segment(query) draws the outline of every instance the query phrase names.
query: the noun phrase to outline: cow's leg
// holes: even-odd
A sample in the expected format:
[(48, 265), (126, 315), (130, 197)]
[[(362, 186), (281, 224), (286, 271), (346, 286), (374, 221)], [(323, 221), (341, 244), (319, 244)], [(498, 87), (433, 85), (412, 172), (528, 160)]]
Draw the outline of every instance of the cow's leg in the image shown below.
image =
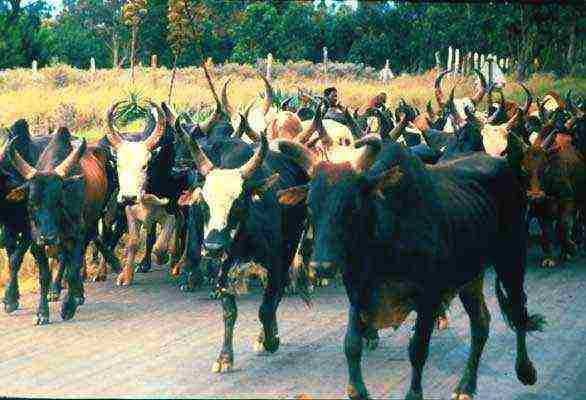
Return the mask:
[(172, 275), (176, 276), (179, 275), (179, 286), (180, 290), (186, 292), (192, 291), (203, 281), (203, 275), (201, 269), (201, 257), (202, 235), (203, 227), (198, 214), (192, 207), (190, 207), (185, 225), (184, 236), (184, 246), (183, 253), (180, 260), (176, 263), (172, 270)]
[(179, 260), (183, 252), (182, 250), (184, 245), (185, 219), (182, 213), (176, 214), (170, 223), (171, 232), (171, 236), (168, 251), (170, 258), (170, 267), (172, 268)]
[(166, 218), (162, 223), (162, 230), (157, 238), (152, 251), (153, 262), (158, 265), (163, 265), (167, 263), (172, 253), (175, 246), (175, 217), (172, 215)]
[(553, 221), (552, 217), (548, 214), (547, 205), (540, 205), (535, 207), (535, 210), (537, 217), (541, 230), (541, 245), (543, 253), (542, 267), (552, 267), (556, 265), (552, 252), (551, 244), (554, 236)]
[(419, 307), (417, 311), (417, 317), (414, 334), (411, 338), (409, 345), (409, 355), (412, 368), (412, 372), (410, 388), (405, 400), (423, 400), (422, 381), (422, 372), (429, 353), (429, 344), (434, 325), (434, 310), (438, 310), (439, 301), (435, 305), (425, 304)]
[(151, 223), (149, 224), (145, 224), (147, 233), (146, 240), (146, 245), (144, 257), (134, 271), (141, 273), (146, 273), (150, 271), (152, 267), (151, 258), (153, 247), (157, 238), (156, 235), (156, 231), (157, 223)]
[(344, 340), (344, 348), (348, 369), (348, 383), (346, 389), (347, 395), (352, 399), (368, 399), (368, 393), (362, 377), (361, 364), (363, 332), (363, 328), (359, 316), (359, 312), (354, 306), (350, 306), (347, 329)]
[(17, 234), (8, 228), (5, 228), (4, 235), (5, 235), (4, 239), (8, 257), (9, 275), (9, 280), (7, 284), (3, 301), (4, 305), (4, 309), (6, 313), (11, 313), (18, 309), (19, 305), (18, 273), (22, 264), (23, 258), (30, 244), (30, 237), (28, 233), (22, 233), (23, 237), (19, 239)]
[(136, 217), (131, 206), (127, 206), (126, 209), (128, 232), (128, 239), (126, 255), (126, 261), (122, 271), (117, 278), (117, 286), (128, 286), (132, 284), (134, 276), (134, 261), (138, 247), (138, 243), (140, 230), (140, 221)]
[(94, 241), (95, 246), (99, 251), (102, 254), (103, 260), (100, 264), (98, 271), (95, 277), (94, 276), (94, 281), (105, 281), (107, 278), (107, 271), (106, 262), (111, 266), (114, 271), (120, 271), (120, 263), (118, 259), (108, 247), (104, 244), (100, 238), (96, 237)]
[(452, 399), (459, 400), (470, 400), (476, 391), (477, 383), (477, 373), (480, 360), (484, 347), (489, 335), (490, 318), (490, 314), (485, 302), (483, 291), (483, 282), (484, 274), (468, 285), (460, 292), (459, 296), (470, 320), (471, 342), (471, 348), (465, 369), (460, 381), (453, 394)]
[(58, 256), (58, 266), (57, 273), (54, 278), (51, 284), (51, 287), (49, 291), (48, 298), (50, 302), (55, 302), (59, 301), (61, 293), (63, 286), (63, 278), (65, 271), (66, 266), (66, 262), (63, 257), (62, 252), (60, 252)]
[(67, 276), (68, 288), (67, 295), (62, 304), (61, 311), (61, 316), (63, 320), (68, 320), (74, 317), (77, 307), (85, 303), (85, 301), (83, 285), (81, 277), (81, 270), (83, 263), (83, 259), (87, 243), (79, 243), (83, 240), (79, 240), (74, 243), (64, 245), (68, 249), (66, 258), (67, 262)]
[(561, 254), (560, 254), (562, 261), (569, 260), (577, 254), (577, 247), (575, 243), (572, 239), (572, 231), (574, 227), (575, 219), (575, 207), (573, 201), (569, 201), (560, 203), (559, 223), (559, 227)]
[(35, 259), (39, 269), (39, 282), (40, 286), (39, 297), (40, 295), (37, 313), (37, 318), (36, 325), (45, 325), (50, 323), (50, 317), (48, 297), (49, 289), (51, 282), (51, 277), (47, 257), (43, 248), (33, 244), (31, 247), (31, 253)]

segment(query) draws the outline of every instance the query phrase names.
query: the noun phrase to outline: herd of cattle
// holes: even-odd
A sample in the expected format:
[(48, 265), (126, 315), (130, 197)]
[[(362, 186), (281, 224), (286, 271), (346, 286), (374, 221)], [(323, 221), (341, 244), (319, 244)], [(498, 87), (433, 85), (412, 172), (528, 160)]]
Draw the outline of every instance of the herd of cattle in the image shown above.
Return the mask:
[[(528, 231), (534, 217), (540, 225), (544, 267), (577, 255), (581, 249), (586, 195), (586, 100), (552, 92), (537, 100), (525, 86), (526, 102), (520, 105), (503, 97), (493, 102), (493, 91), (478, 71), (478, 90), (470, 97), (454, 98), (454, 88), (446, 100), (441, 85), (445, 70), (435, 82), (436, 111), (430, 101), (423, 112), (401, 100), (394, 112), (385, 107), (386, 95), (382, 93), (352, 113), (329, 98), (301, 93), (302, 107), (295, 109), (289, 99), (279, 106), (273, 106), (274, 91), (265, 79), (266, 94), (240, 110), (229, 102), (227, 79), (219, 96), (205, 65), (204, 71), (216, 104), (213, 113), (201, 123), (176, 115), (167, 105), (148, 102), (149, 122), (143, 133), (120, 132), (115, 126), (121, 102), (109, 109), (105, 136), (93, 145), (72, 136), (66, 127), (46, 136), (30, 136), (26, 120), (15, 121), (0, 155), (0, 221), (11, 272), (3, 301), (6, 313), (19, 308), (18, 271), (28, 248), (38, 264), (40, 288), (37, 324), (49, 324), (49, 301), (59, 301), (63, 280), (68, 284), (60, 317), (71, 320), (84, 301), (85, 251), (92, 242), (103, 256), (94, 279), (106, 280), (108, 266), (117, 273), (117, 285), (132, 285), (141, 227), (146, 227), (146, 251), (136, 270), (145, 272), (169, 255), (172, 274), (180, 279), (182, 290), (189, 290), (210, 277), (223, 309), (224, 339), (212, 372), (225, 372), (233, 368), (233, 335), (237, 314), (235, 282), (245, 269), (261, 265), (265, 284), (259, 316), (262, 325), (254, 350), (273, 353), (280, 347), (276, 312), (286, 287), (300, 291), (306, 300), (310, 284), (341, 273), (350, 305), (344, 347), (348, 368), (347, 396), (360, 399), (368, 396), (361, 372), (362, 345), (375, 347), (380, 329), (399, 326), (412, 310), (418, 314), (409, 349), (413, 375), (407, 399), (423, 399), (422, 376), (432, 331), (457, 294), (470, 318), (472, 339), (469, 358), (452, 398), (471, 399), (476, 390), (477, 369), (488, 334), (490, 317), (483, 295), (484, 270), (492, 265), (496, 272), (495, 287), (499, 305), (517, 340), (516, 376), (523, 384), (534, 385), (537, 376), (525, 346), (526, 332), (543, 328), (544, 318), (527, 312), (524, 285)], [(124, 232), (129, 234), (122, 266), (113, 252)], [(56, 277), (51, 276), (49, 258), (58, 264)], [(560, 245), (560, 257), (553, 256), (552, 244)], [(479, 111), (485, 97), (488, 111)], [(163, 228), (157, 242), (157, 224)]]

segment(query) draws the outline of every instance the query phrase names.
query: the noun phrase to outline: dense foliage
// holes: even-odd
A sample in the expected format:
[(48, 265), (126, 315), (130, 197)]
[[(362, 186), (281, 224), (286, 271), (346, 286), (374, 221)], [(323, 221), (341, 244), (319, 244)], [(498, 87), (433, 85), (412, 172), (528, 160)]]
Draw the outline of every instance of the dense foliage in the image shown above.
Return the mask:
[[(536, 70), (549, 71), (559, 74), (584, 73), (586, 56), (585, 38), (586, 8), (582, 2), (559, 4), (482, 3), (458, 4), (359, 1), (356, 11), (340, 1), (327, 6), (325, 1), (312, 1), (197, 0), (147, 0), (143, 22), (138, 26), (137, 59), (148, 65), (151, 54), (156, 54), (160, 65), (172, 66), (176, 55), (178, 67), (201, 63), (203, 57), (212, 57), (215, 62), (253, 63), (270, 52), (280, 61), (297, 60), (321, 61), (323, 47), (327, 46), (330, 60), (361, 63), (380, 68), (389, 58), (392, 70), (414, 72), (435, 66), (434, 52), (440, 50), (445, 61), (447, 45), (451, 45), (465, 52), (474, 51), (515, 59), (517, 71), (521, 77)], [(130, 64), (131, 30), (123, 21), (124, 0), (64, 0), (64, 9), (51, 17), (46, 0), (39, 0), (25, 7), (22, 0), (0, 0), (0, 68), (27, 66), (36, 58), (41, 66), (57, 60), (78, 67), (88, 68), (90, 57), (95, 57), (98, 68)], [(180, 52), (172, 41), (181, 33), (176, 31), (178, 18), (189, 21)], [(171, 15), (173, 9), (184, 10), (185, 16)]]

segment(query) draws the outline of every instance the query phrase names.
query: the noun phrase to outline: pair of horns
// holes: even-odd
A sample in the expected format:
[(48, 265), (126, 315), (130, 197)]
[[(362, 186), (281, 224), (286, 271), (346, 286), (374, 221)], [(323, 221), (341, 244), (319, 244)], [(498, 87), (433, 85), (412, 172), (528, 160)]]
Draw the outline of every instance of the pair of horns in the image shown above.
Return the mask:
[[(472, 97), (470, 97), (471, 101), (472, 101), (476, 107), (480, 102), (484, 96), (487, 90), (487, 86), (485, 78), (479, 70), (473, 68), (474, 73), (476, 73), (480, 81), (480, 87)], [(446, 103), (443, 100), (443, 93), (441, 87), (441, 82), (445, 75), (453, 71), (451, 69), (447, 69), (442, 72), (435, 80), (435, 93), (437, 102), (440, 107), (444, 107)], [(453, 100), (454, 88), (453, 87), (449, 98)]]
[[(188, 148), (196, 164), (198, 170), (203, 176), (207, 176), (215, 167), (203, 151), (197, 142), (192, 140), (179, 123), (176, 127), (179, 133), (180, 138)], [(246, 179), (252, 176), (255, 171), (261, 166), (268, 152), (268, 141), (265, 135), (261, 135), (261, 144), (254, 154), (245, 164), (238, 168), (243, 179)]]
[[(15, 168), (22, 176), (27, 181), (33, 178), (38, 173), (37, 169), (31, 166), (18, 152), (15, 147), (15, 138), (10, 142), (8, 150), (11, 160)], [(85, 152), (87, 145), (86, 140), (82, 139), (81, 145), (70, 153), (58, 166), (53, 169), (54, 173), (62, 178), (66, 178), (72, 168), (77, 164)], [(60, 135), (68, 132), (66, 128), (60, 128), (53, 140)]]
[[(166, 116), (162, 109), (155, 103), (149, 100), (147, 103), (156, 110), (157, 116), (155, 127), (148, 137), (145, 141), (146, 146), (150, 150), (156, 147), (164, 133), (166, 125)], [(119, 147), (122, 142), (124, 141), (123, 136), (115, 127), (114, 118), (116, 110), (125, 101), (119, 101), (111, 106), (107, 113), (107, 131), (106, 135), (109, 142), (115, 149)]]

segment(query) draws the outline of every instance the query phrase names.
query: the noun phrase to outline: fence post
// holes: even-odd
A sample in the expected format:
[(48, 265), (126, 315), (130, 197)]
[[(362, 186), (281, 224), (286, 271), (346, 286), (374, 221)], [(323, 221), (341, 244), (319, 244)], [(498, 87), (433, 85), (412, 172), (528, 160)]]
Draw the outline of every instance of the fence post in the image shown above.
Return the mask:
[(473, 66), (475, 69), (479, 69), (479, 55), (476, 51), (474, 54)]
[(158, 60), (158, 58), (156, 54), (153, 54), (151, 57), (151, 68), (157, 68)]
[(441, 68), (440, 52), (438, 51), (435, 52), (435, 57), (436, 67), (439, 71)]
[(491, 56), (493, 55), (489, 55), (486, 60), (488, 64), (488, 87), (489, 87), (493, 84), (494, 80), (494, 68), (493, 64), (494, 62), (494, 58)]
[(96, 70), (95, 59), (96, 58), (92, 57), (90, 59), (90, 72), (93, 74), (95, 74)]
[(446, 69), (451, 69), (452, 65), (452, 48), (453, 47), (449, 46), (448, 51), (448, 56), (447, 65)]
[(510, 59), (508, 56), (505, 60), (505, 70), (508, 74), (509, 70), (510, 63)]
[(383, 84), (385, 84), (390, 80), (388, 79), (392, 79), (394, 76), (389, 66), (389, 61), (387, 58), (385, 65), (385, 66), (381, 71), (381, 73), (380, 73)]
[(32, 67), (31, 65), (33, 73), (37, 73), (38, 69), (38, 64), (37, 60), (33, 60), (32, 63)]
[(267, 55), (266, 66), (266, 78), (269, 82), (271, 80), (272, 70), (272, 64), (273, 58), (272, 53), (270, 53)]
[(454, 66), (454, 70), (453, 75), (458, 75), (460, 70), (460, 53), (459, 49), (455, 49)]
[(484, 54), (480, 54), (480, 62), (479, 69), (482, 69), (484, 66), (485, 62), (485, 58)]
[(323, 50), (323, 56), (324, 72), (323, 70), (324, 76), (324, 87), (327, 87), (327, 81), (328, 83), (327, 74), (327, 70), (328, 56), (328, 52), (327, 47), (324, 47)]

